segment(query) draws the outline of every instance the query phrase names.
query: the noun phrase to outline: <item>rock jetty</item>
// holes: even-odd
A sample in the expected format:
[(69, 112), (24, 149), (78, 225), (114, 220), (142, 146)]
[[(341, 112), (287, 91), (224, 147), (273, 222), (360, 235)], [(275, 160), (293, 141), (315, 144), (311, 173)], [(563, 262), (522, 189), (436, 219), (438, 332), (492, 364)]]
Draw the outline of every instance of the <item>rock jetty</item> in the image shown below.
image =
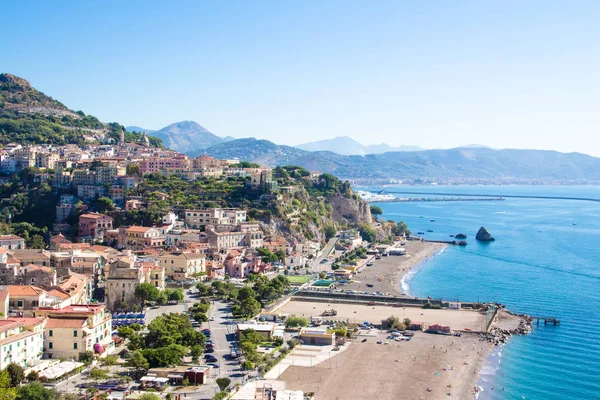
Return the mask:
[(476, 240), (486, 242), (495, 241), (495, 238), (491, 236), (491, 235), (487, 230), (486, 228), (482, 227), (481, 227), (477, 233), (476, 236)]

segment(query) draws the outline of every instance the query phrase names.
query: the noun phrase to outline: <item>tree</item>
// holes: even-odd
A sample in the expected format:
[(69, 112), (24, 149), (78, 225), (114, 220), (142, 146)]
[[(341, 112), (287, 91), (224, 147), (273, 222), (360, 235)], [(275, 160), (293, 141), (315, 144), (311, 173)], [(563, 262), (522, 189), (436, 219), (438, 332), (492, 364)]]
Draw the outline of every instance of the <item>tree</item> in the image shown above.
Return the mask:
[(321, 279), (322, 280), (326, 278), (327, 276), (326, 272), (322, 271), (319, 274), (319, 279)]
[(159, 297), (160, 293), (159, 289), (151, 284), (147, 283), (140, 283), (136, 288), (134, 293), (136, 297), (140, 299), (143, 303), (146, 301), (155, 301)]
[(207, 296), (211, 294), (212, 292), (212, 288), (207, 285), (200, 282), (200, 283), (197, 284), (196, 288), (198, 289), (200, 297), (201, 296)]
[(404, 221), (399, 221), (394, 226), (393, 225), (391, 230), (392, 232), (395, 236), (410, 235), (411, 233), (406, 224)]
[(202, 346), (198, 345), (195, 345), (191, 347), (191, 354), (193, 361), (194, 362), (198, 362), (199, 359), (203, 352), (203, 350)]
[(57, 394), (55, 390), (47, 389), (39, 382), (35, 382), (22, 386), (17, 389), (18, 397), (19, 399), (28, 400), (54, 400), (57, 398)]
[(361, 224), (360, 229), (359, 227), (359, 232), (363, 240), (368, 242), (371, 243), (375, 242), (377, 236), (375, 231), (374, 228), (366, 224)]
[(383, 214), (383, 210), (378, 206), (372, 205), (371, 204), (370, 209), (372, 216), (375, 216), (376, 219), (378, 216)]
[(180, 365), (183, 357), (189, 352), (189, 348), (174, 343), (167, 346), (140, 350), (152, 368), (161, 367), (166, 367)]
[(287, 318), (286, 323), (286, 328), (299, 327), (303, 327), (308, 326), (308, 321), (306, 318), (300, 317), (291, 316)]
[(44, 238), (40, 235), (35, 234), (31, 237), (29, 246), (28, 247), (35, 249), (44, 249), (45, 245)]
[(246, 286), (239, 289), (237, 298), (239, 301), (243, 301), (249, 298), (256, 298), (256, 293), (251, 287), (247, 286)]
[(11, 384), (12, 387), (16, 387), (20, 385), (25, 379), (25, 376), (23, 368), (15, 362), (11, 362), (7, 367), (6, 370), (10, 376)]
[(39, 380), (39, 375), (37, 371), (33, 370), (27, 376), (27, 381), (29, 382), (33, 382)]
[(325, 227), (325, 234), (326, 240), (329, 240), (334, 237), (337, 233), (336, 227), (332, 225)]
[(240, 311), (241, 316), (248, 317), (246, 318), (252, 317), (259, 313), (261, 309), (260, 303), (254, 298), (250, 297), (241, 302), (239, 311)]
[(89, 373), (89, 378), (95, 381), (108, 379), (110, 375), (108, 370), (107, 369), (93, 368)]
[(252, 329), (247, 329), (243, 331), (242, 332), (240, 342), (248, 342), (256, 345), (261, 343), (264, 339), (263, 338), (256, 330)]
[(223, 391), (230, 385), (231, 381), (229, 378), (218, 378), (217, 377), (216, 382), (219, 387), (220, 391)]
[(410, 328), (412, 324), (412, 322), (410, 318), (406, 317), (403, 321), (403, 323), (407, 329), (411, 329)]
[(161, 399), (157, 394), (151, 393), (145, 393), (139, 397), (138, 396), (138, 400), (161, 400)]
[(141, 375), (143, 373), (149, 369), (149, 362), (139, 350), (132, 352), (131, 357), (127, 361), (125, 365), (129, 367), (134, 369), (137, 376)]
[(183, 301), (184, 299), (184, 294), (182, 289), (180, 288), (178, 288), (174, 290), (168, 295), (168, 299), (172, 301)]
[(0, 371), (0, 400), (15, 400), (17, 397), (17, 393), (16, 389), (11, 387), (11, 381), (9, 373), (5, 370)]
[(87, 351), (83, 353), (80, 353), (79, 358), (80, 361), (87, 365), (91, 364), (94, 359), (94, 353), (91, 351)]
[(241, 367), (245, 370), (254, 370), (255, 366), (254, 363), (248, 360), (246, 360), (241, 363)]
[(109, 198), (105, 197), (101, 197), (96, 200), (96, 206), (98, 210), (98, 212), (103, 213), (108, 212), (106, 211), (111, 211), (115, 208), (114, 207), (113, 201)]
[(140, 174), (140, 168), (138, 164), (135, 164), (131, 163), (127, 165), (126, 170), (126, 174), (128, 175), (139, 176)]

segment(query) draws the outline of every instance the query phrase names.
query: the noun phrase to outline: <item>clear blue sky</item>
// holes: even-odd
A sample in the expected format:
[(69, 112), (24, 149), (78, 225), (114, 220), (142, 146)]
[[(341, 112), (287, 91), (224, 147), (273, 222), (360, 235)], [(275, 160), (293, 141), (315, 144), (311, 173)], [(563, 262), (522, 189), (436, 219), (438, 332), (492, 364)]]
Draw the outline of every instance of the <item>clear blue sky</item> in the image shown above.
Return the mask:
[(248, 1), (13, 1), (2, 4), (0, 31), (0, 70), (27, 78), (34, 86), (73, 108), (98, 116), (101, 120), (156, 129), (179, 120), (195, 120), (219, 136), (266, 138), (285, 145), (347, 135), (367, 144), (383, 142), (437, 148), (476, 143), (501, 148), (539, 148), (600, 154), (600, 1), (411, 1)]

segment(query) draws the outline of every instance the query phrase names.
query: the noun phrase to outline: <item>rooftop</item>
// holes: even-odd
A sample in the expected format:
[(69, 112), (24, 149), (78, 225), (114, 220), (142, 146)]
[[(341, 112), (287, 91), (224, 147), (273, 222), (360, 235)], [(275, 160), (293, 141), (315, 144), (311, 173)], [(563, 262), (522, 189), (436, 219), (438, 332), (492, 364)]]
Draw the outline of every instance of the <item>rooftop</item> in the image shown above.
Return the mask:
[(49, 318), (46, 325), (46, 329), (67, 328), (80, 328), (87, 323), (87, 317), (81, 317), (77, 318)]
[(39, 296), (47, 292), (45, 290), (35, 286), (30, 285), (26, 286), (11, 285), (6, 287), (7, 292), (9, 293), (10, 297), (29, 296)]

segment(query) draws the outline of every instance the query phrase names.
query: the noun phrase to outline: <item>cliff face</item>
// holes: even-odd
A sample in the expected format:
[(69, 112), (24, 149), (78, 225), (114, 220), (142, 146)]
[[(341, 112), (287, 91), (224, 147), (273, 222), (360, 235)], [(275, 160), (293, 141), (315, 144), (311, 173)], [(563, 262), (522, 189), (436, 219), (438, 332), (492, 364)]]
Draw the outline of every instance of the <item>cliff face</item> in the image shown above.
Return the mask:
[(363, 223), (372, 224), (372, 217), (369, 204), (361, 200), (351, 199), (338, 194), (330, 198), (330, 203), (332, 207), (332, 217), (337, 223), (344, 224), (359, 224)]

